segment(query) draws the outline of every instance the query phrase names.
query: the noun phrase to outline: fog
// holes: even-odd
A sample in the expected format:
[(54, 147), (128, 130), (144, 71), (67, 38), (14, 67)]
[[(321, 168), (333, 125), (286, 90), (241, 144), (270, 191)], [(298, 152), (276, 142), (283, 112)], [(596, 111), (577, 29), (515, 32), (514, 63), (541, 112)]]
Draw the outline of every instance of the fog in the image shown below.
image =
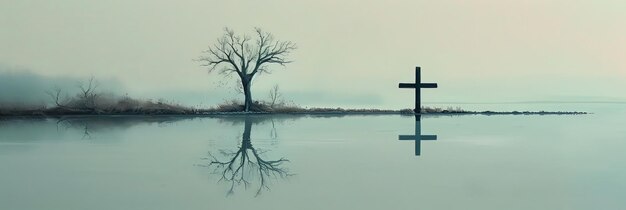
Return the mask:
[[(72, 96), (78, 93), (80, 84), (87, 82), (90, 77), (48, 76), (38, 74), (28, 68), (14, 67), (0, 65), (0, 105), (9, 107), (22, 106), (31, 107), (35, 106), (52, 105), (53, 101), (48, 92), (58, 88), (62, 90), (64, 96)], [(96, 90), (98, 93), (111, 94), (119, 96), (128, 96), (140, 99), (163, 100), (173, 103), (204, 108), (214, 106), (221, 103), (233, 100), (243, 100), (242, 95), (238, 92), (234, 82), (227, 82), (219, 84), (214, 84), (215, 90), (191, 90), (171, 89), (167, 90), (129, 91), (126, 84), (115, 78), (94, 78), (98, 85)], [(307, 91), (297, 92), (287, 91), (282, 93), (281, 100), (287, 103), (301, 105), (301, 102), (307, 102), (304, 106), (320, 107), (349, 106), (355, 107), (361, 104), (381, 105), (382, 101), (380, 97), (364, 94), (341, 95), (324, 93), (319, 91)], [(255, 100), (269, 100), (269, 90), (265, 92), (258, 91), (259, 95), (255, 95)]]
[[(88, 78), (84, 78), (60, 76), (45, 76), (34, 73), (28, 69), (17, 67), (12, 67), (0, 65), (0, 105), (9, 106), (36, 106), (49, 105), (52, 101), (51, 97), (46, 93), (58, 88), (62, 90), (65, 95), (72, 96), (78, 93), (81, 82), (86, 82)], [(118, 80), (112, 79), (102, 79), (97, 81), (99, 89), (103, 90), (102, 92), (120, 95), (124, 93), (124, 86)]]
[(112, 87), (123, 87), (116, 90), (140, 98), (161, 98), (191, 105), (209, 106), (228, 100), (242, 98), (234, 89), (234, 79), (209, 73), (194, 60), (222, 35), (224, 26), (231, 27), (237, 33), (250, 33), (257, 26), (273, 33), (278, 39), (294, 41), (299, 47), (290, 57), (295, 61), (285, 66), (272, 66), (273, 74), (259, 75), (255, 80), (252, 90), (254, 100), (265, 99), (271, 86), (279, 84), (287, 100), (303, 106), (390, 108), (412, 107), (412, 90), (398, 90), (397, 82), (413, 82), (414, 66), (422, 65), (424, 82), (438, 82), (440, 88), (423, 91), (424, 102), (481, 102), (556, 101), (626, 101), (626, 62), (622, 57), (626, 51), (625, 2), (610, 0), (592, 1), (540, 0), (518, 1), (509, 0), (379, 1), (335, 1), (327, 0), (305, 1), (269, 0), (263, 2), (238, 0), (232, 1), (165, 1), (161, 0), (101, 1), (75, 1), (5, 0), (0, 3), (0, 65), (22, 67), (12, 71), (31, 75), (36, 85), (3, 84), (3, 101), (37, 101), (44, 90), (56, 83), (70, 84), (62, 79), (81, 80), (92, 75), (104, 83), (113, 82)]

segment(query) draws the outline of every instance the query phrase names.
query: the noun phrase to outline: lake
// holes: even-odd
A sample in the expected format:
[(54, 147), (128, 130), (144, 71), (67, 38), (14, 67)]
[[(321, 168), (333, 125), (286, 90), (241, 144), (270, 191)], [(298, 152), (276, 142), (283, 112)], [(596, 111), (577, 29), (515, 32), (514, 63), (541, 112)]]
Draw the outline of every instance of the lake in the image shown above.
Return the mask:
[(45, 209), (273, 209), (521, 209), (626, 209), (626, 200), (622, 197), (626, 190), (626, 106), (622, 104), (531, 104), (487, 105), (471, 105), (495, 111), (522, 110), (591, 111), (590, 115), (502, 116), (467, 115), (463, 116), (422, 116), (420, 123), (421, 135), (437, 135), (435, 140), (422, 140), (416, 157), (416, 140), (399, 140), (399, 135), (416, 135), (416, 122), (413, 116), (387, 115), (355, 116), (305, 116), (273, 115), (184, 118), (178, 117), (92, 117), (63, 119), (13, 119), (0, 121), (0, 209), (14, 210)]

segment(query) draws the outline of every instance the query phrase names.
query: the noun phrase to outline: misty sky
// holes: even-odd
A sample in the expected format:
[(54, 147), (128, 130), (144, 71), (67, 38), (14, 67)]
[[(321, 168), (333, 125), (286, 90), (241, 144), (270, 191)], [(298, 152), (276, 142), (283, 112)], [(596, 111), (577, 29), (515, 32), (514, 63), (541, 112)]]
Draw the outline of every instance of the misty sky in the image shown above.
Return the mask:
[[(341, 1), (327, 0), (305, 1), (281, 0), (247, 1), (207, 1), (121, 0), (99, 1), (71, 0), (0, 0), (0, 72), (26, 73), (44, 78), (85, 78), (93, 75), (104, 82), (111, 81), (118, 91), (141, 97), (159, 97), (189, 103), (213, 104), (228, 98), (241, 98), (233, 90), (235, 77), (226, 79), (216, 74), (209, 74), (193, 60), (222, 34), (223, 27), (228, 26), (238, 32), (252, 33), (255, 25), (273, 33), (278, 39), (295, 41), (299, 47), (291, 56), (295, 62), (284, 67), (274, 66), (272, 75), (259, 75), (252, 88), (255, 99), (266, 99), (269, 88), (278, 83), (288, 99), (304, 106), (335, 106), (396, 108), (412, 106), (412, 91), (397, 89), (397, 82), (413, 82), (415, 65), (422, 65), (424, 82), (438, 82), (440, 89), (423, 91), (424, 100), (430, 102), (502, 102), (551, 100), (566, 101), (626, 101), (626, 0), (579, 1), (565, 0), (503, 0), (373, 1), (359, 0)], [(4, 83), (0, 85), (0, 92), (13, 92)], [(221, 84), (225, 80), (233, 80), (227, 84)]]

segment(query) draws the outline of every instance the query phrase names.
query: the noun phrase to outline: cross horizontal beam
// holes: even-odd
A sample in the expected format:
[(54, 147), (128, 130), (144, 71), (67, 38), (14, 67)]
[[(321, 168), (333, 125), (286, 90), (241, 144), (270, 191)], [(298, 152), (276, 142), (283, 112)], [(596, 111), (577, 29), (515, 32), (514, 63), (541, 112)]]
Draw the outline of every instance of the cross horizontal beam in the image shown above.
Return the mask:
[(399, 83), (399, 88), (438, 88), (437, 83), (423, 83), (419, 84), (419, 86), (414, 83)]
[(399, 140), (437, 140), (437, 135), (422, 135), (421, 134), (420, 139), (416, 139), (416, 136), (414, 135), (399, 135)]

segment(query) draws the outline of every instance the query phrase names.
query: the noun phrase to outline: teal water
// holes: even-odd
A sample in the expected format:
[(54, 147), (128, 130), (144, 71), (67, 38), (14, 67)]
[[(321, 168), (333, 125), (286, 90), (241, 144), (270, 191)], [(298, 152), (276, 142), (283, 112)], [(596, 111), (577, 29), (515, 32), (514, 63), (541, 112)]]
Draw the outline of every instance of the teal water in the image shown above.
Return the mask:
[[(420, 156), (415, 156), (415, 141), (398, 139), (398, 135), (415, 135), (415, 118), (393, 115), (377, 116), (274, 116), (198, 118), (128, 117), (57, 119), (17, 119), (0, 121), (0, 209), (237, 209), (550, 209), (626, 209), (626, 201), (622, 198), (626, 188), (626, 107), (621, 104), (567, 104), (550, 106), (544, 110), (591, 111), (592, 115), (548, 116), (453, 116), (422, 117), (421, 135), (437, 135), (437, 140), (421, 140)], [(505, 107), (501, 110), (529, 110), (517, 107)]]

